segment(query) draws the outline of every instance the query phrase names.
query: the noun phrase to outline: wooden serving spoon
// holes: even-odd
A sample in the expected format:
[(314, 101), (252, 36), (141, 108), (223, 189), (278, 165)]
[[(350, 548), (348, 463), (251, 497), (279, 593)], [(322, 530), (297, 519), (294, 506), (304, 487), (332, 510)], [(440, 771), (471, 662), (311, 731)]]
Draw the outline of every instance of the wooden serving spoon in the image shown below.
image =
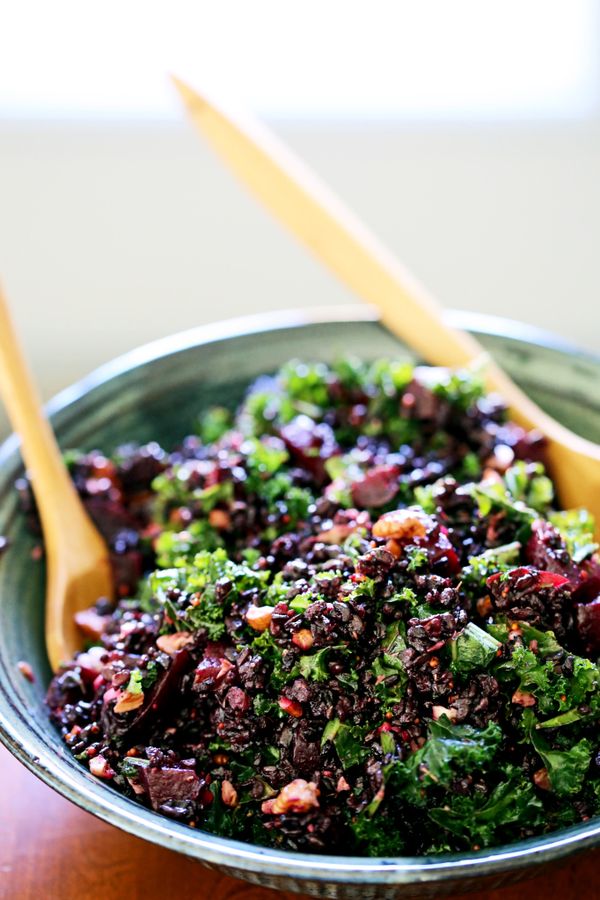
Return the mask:
[(594, 515), (598, 530), (600, 523), (600, 446), (575, 434), (554, 420), (529, 399), (489, 357), (483, 347), (469, 334), (452, 328), (445, 323), (441, 308), (398, 260), (298, 157), (261, 123), (197, 92), (176, 77), (172, 79), (195, 126), (242, 181), (284, 225), (361, 298), (378, 308), (383, 323), (429, 364), (450, 367), (462, 367), (485, 360), (483, 372), (488, 390), (497, 391), (508, 405), (510, 417), (525, 428), (539, 430), (547, 439), (546, 459), (564, 508), (584, 506)]
[(45, 635), (48, 655), (53, 671), (80, 649), (82, 641), (74, 620), (75, 613), (91, 605), (100, 597), (112, 598), (113, 586), (107, 546), (87, 514), (70, 478), (51, 428), (42, 410), (40, 399), (18, 342), (3, 293), (0, 287), (0, 393), (15, 431), (20, 435), (22, 456), (31, 479), (43, 530), (47, 567), (45, 614)]

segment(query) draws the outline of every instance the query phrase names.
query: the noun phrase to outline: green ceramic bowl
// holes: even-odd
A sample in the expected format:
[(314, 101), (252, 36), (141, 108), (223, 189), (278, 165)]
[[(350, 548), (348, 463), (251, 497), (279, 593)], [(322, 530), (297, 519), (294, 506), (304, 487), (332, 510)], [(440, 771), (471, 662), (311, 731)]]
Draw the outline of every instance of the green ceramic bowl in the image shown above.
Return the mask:
[[(600, 819), (536, 839), (483, 852), (441, 857), (380, 859), (324, 857), (269, 850), (202, 833), (156, 815), (98, 782), (72, 758), (47, 720), (43, 693), (50, 674), (43, 641), (44, 566), (31, 560), (33, 541), (17, 508), (13, 482), (22, 470), (14, 436), (0, 448), (0, 533), (9, 536), (10, 546), (0, 557), (0, 738), (27, 767), (56, 790), (88, 811), (129, 832), (256, 883), (331, 898), (428, 897), (476, 888), (491, 888), (520, 878), (537, 865), (559, 861), (569, 854), (600, 844)], [(60, 395), (49, 406), (61, 446), (110, 450), (121, 442), (155, 439), (169, 447), (190, 431), (199, 410), (214, 402), (236, 405), (249, 381), (262, 372), (271, 372), (290, 357), (329, 360), (346, 353), (372, 359), (381, 355), (411, 356), (380, 324), (367, 308), (338, 308), (316, 312), (291, 312), (218, 324), (169, 338), (136, 351), (104, 367)], [(471, 330), (536, 401), (566, 425), (600, 442), (600, 360), (579, 353), (538, 332), (498, 320), (454, 314), (454, 322)], [(37, 678), (30, 684), (16, 668), (19, 660), (29, 661)]]

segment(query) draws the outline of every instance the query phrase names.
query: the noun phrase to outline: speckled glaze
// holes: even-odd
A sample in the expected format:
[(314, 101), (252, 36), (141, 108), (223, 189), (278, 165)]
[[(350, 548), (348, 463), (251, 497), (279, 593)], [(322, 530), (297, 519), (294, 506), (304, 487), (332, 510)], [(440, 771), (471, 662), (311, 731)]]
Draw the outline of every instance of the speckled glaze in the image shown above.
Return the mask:
[[(34, 542), (17, 510), (13, 482), (22, 470), (15, 437), (10, 437), (0, 449), (0, 533), (9, 536), (10, 547), (0, 558), (0, 739), (32, 772), (73, 802), (121, 829), (261, 885), (331, 898), (431, 897), (472, 889), (491, 889), (523, 877), (539, 864), (554, 864), (568, 855), (600, 844), (600, 819), (542, 837), (484, 852), (449, 856), (383, 859), (326, 857), (269, 850), (206, 834), (160, 817), (98, 782), (69, 755), (47, 719), (43, 698), (49, 672), (43, 641), (44, 566), (30, 557)], [(260, 373), (273, 371), (290, 357), (330, 360), (346, 353), (370, 359), (386, 354), (409, 359), (412, 355), (378, 324), (372, 311), (356, 306), (311, 312), (290, 312), (232, 321), (187, 332), (137, 350), (107, 365), (57, 397), (49, 406), (61, 446), (109, 450), (120, 443), (155, 439), (169, 446), (190, 431), (198, 411), (210, 403), (237, 404), (247, 383)], [(600, 441), (600, 360), (577, 351), (540, 332), (500, 320), (452, 313), (453, 322), (474, 332), (521, 386), (550, 413), (588, 438)], [(29, 661), (37, 679), (30, 684), (16, 668), (19, 660)]]

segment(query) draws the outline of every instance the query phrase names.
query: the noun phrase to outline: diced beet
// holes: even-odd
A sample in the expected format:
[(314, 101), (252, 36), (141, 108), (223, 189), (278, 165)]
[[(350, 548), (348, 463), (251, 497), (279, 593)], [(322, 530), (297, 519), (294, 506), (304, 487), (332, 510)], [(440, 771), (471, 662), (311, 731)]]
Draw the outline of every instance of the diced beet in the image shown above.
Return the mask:
[(300, 731), (296, 732), (293, 746), (292, 757), (293, 763), (300, 774), (306, 775), (310, 775), (316, 771), (319, 767), (320, 751), (320, 746), (318, 741), (311, 741)]
[(223, 657), (206, 656), (199, 664), (196, 668), (194, 678), (194, 685), (196, 686), (209, 681), (216, 683), (222, 681), (226, 674), (233, 668), (233, 664)]
[(197, 800), (202, 786), (202, 781), (191, 769), (175, 768), (154, 768), (150, 766), (140, 769), (140, 780), (146, 789), (152, 808), (156, 811), (164, 804), (170, 801), (186, 801), (193, 802)]
[(413, 538), (411, 542), (423, 549), (427, 552), (429, 564), (436, 567), (437, 572), (453, 574), (460, 569), (460, 560), (448, 536), (447, 530), (443, 527), (437, 526), (425, 535)]
[(61, 709), (67, 704), (75, 703), (84, 692), (84, 685), (81, 670), (76, 667), (74, 663), (71, 663), (68, 668), (62, 671), (51, 680), (46, 696), (46, 702), (53, 714), (60, 713)]
[(569, 579), (563, 575), (548, 571), (538, 571), (534, 569), (526, 567), (519, 567), (510, 571), (508, 577), (500, 573), (496, 573), (488, 578), (486, 582), (487, 586), (491, 588), (502, 583), (507, 585), (507, 590), (509, 590), (508, 584), (516, 590), (539, 590), (549, 587), (561, 587), (569, 583)]
[(514, 443), (513, 450), (517, 459), (538, 462), (544, 462), (544, 457), (547, 440), (545, 436), (539, 431), (534, 430), (527, 432), (523, 432)]
[(113, 573), (113, 580), (117, 587), (117, 591), (121, 596), (125, 596), (133, 594), (142, 575), (143, 567), (143, 558), (141, 552), (134, 550), (123, 553), (110, 553), (110, 560)]
[(152, 691), (147, 697), (138, 714), (129, 721), (123, 721), (115, 717), (112, 704), (107, 704), (103, 707), (102, 716), (102, 723), (106, 732), (110, 736), (116, 735), (121, 736), (126, 734), (129, 741), (138, 736), (147, 727), (155, 727), (157, 722), (169, 711), (170, 701), (179, 691), (183, 677), (189, 670), (192, 664), (192, 657), (187, 649), (182, 649), (175, 653), (168, 668), (159, 678)]
[(525, 547), (525, 556), (528, 563), (545, 572), (557, 573), (575, 584), (580, 580), (580, 570), (572, 560), (567, 550), (565, 543), (557, 529), (549, 522), (542, 520), (536, 520), (532, 526), (532, 533)]
[(125, 531), (137, 531), (137, 523), (135, 519), (125, 508), (122, 504), (100, 497), (85, 497), (84, 502), (86, 509), (100, 532), (107, 542), (111, 545), (119, 533)]
[(326, 479), (325, 461), (335, 455), (339, 454), (340, 450), (331, 427), (325, 423), (317, 423), (306, 415), (300, 415), (282, 427), (279, 434), (286, 446), (294, 463), (309, 471), (318, 483), (322, 484)]
[(542, 433), (535, 430), (527, 432), (524, 428), (511, 422), (506, 422), (498, 428), (495, 437), (496, 443), (504, 444), (512, 448), (515, 459), (534, 462), (544, 462), (544, 453), (546, 445), (546, 438)]
[(600, 651), (600, 596), (588, 603), (576, 605), (576, 610), (575, 614), (576, 626), (584, 651), (589, 654), (598, 654)]
[(234, 686), (228, 690), (226, 697), (226, 701), (230, 708), (240, 713), (244, 713), (250, 706), (250, 698), (244, 690), (238, 687)]
[(76, 665), (80, 667), (84, 680), (94, 682), (97, 677), (101, 672), (102, 668), (102, 661), (106, 654), (106, 648), (95, 646), (84, 652), (79, 654), (75, 659)]
[(426, 369), (418, 366), (415, 370), (415, 376), (406, 388), (402, 398), (401, 405), (402, 411), (410, 417), (425, 422), (434, 422), (439, 425), (444, 425), (450, 413), (450, 406), (446, 400), (434, 393), (425, 381), (428, 373), (435, 373), (436, 369)]
[(163, 471), (166, 466), (165, 452), (157, 443), (152, 442), (144, 446), (137, 448), (120, 463), (118, 473), (122, 486), (127, 493), (135, 493), (149, 488), (154, 478)]
[(399, 466), (391, 465), (381, 465), (368, 470), (362, 479), (352, 483), (351, 490), (353, 503), (358, 507), (378, 507), (386, 505), (397, 495), (399, 487), (398, 479), (400, 472)]
[(585, 575), (573, 593), (573, 602), (585, 604), (590, 602), (600, 597), (600, 574), (587, 575), (587, 573), (582, 573)]
[(225, 656), (226, 647), (225, 643), (218, 641), (206, 641), (204, 657), (211, 657), (221, 659)]

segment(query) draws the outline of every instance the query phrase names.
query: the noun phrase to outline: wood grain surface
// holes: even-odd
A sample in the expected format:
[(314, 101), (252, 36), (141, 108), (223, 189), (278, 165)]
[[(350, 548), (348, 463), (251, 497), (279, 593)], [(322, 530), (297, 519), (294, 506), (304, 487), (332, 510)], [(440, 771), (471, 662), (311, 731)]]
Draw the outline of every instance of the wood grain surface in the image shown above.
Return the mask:
[[(204, 868), (197, 863), (125, 834), (85, 813), (45, 786), (0, 747), (0, 898), (6, 900), (162, 900), (172, 897), (183, 900), (292, 900), (300, 896), (255, 887)], [(464, 895), (476, 900), (600, 900), (600, 851), (573, 858), (561, 869), (504, 890)]]

